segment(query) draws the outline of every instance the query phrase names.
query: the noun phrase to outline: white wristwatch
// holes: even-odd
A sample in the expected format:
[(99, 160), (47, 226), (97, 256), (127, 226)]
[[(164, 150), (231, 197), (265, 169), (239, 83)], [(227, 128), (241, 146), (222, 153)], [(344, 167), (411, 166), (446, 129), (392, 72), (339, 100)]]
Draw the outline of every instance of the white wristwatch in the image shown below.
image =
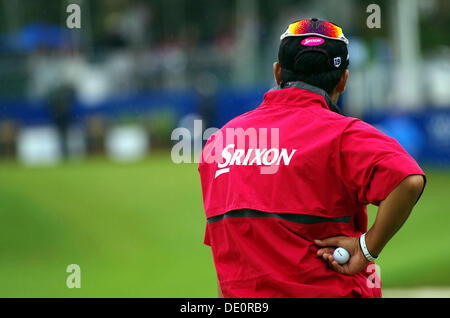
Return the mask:
[(374, 261), (378, 259), (378, 257), (373, 257), (368, 250), (366, 243), (365, 237), (366, 233), (365, 232), (362, 236), (361, 234), (359, 241), (361, 249), (363, 253), (367, 260), (372, 261)]

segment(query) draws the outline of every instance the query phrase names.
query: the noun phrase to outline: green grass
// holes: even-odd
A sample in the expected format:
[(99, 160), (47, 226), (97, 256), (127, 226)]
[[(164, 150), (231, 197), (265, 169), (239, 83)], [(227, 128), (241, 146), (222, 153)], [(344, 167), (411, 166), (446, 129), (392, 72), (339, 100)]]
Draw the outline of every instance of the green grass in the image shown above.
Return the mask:
[[(78, 163), (74, 162), (46, 168), (26, 168), (14, 163), (0, 163), (0, 297), (216, 297), (216, 276), (209, 248), (202, 244), (205, 224), (197, 165), (177, 165), (172, 163), (168, 155), (158, 154), (141, 163), (122, 165), (99, 159)], [(384, 250), (379, 261), (384, 286), (450, 285), (450, 254), (446, 248), (450, 238), (449, 194), (450, 171), (429, 171), (427, 188), (422, 199), (406, 224)], [(66, 266), (77, 263), (81, 268), (81, 289), (69, 289), (66, 285)], [(372, 221), (376, 211), (371, 207), (370, 214)]]
[[(0, 297), (93, 297), (203, 297), (214, 296), (216, 288), (214, 269), (209, 248), (202, 245), (205, 226), (199, 179), (195, 165), (174, 165), (168, 158), (160, 155), (143, 163), (128, 165), (120, 165), (101, 160), (77, 164), (67, 164), (54, 168), (25, 169), (13, 164), (0, 165), (0, 247)], [(66, 266), (73, 263), (81, 266), (81, 289), (67, 289), (66, 284)]]

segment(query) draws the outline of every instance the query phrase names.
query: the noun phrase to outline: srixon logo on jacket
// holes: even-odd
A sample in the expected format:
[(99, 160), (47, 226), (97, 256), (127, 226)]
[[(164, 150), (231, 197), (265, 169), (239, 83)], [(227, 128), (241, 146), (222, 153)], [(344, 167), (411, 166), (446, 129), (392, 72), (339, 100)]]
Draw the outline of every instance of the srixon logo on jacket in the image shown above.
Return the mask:
[[(291, 150), (290, 154), (286, 148), (281, 149), (275, 148), (265, 149), (251, 148), (246, 150), (242, 149), (235, 149), (235, 144), (225, 146), (222, 152), (223, 163), (218, 163), (218, 169), (215, 174), (215, 178), (222, 174), (230, 171), (230, 166), (253, 166), (251, 165), (261, 166), (261, 174), (269, 174), (276, 173), (280, 164), (289, 165), (293, 155), (296, 150)], [(234, 153), (231, 151), (234, 150)]]
[(213, 135), (210, 141), (204, 148), (203, 155), (206, 162), (217, 164), (217, 169), (215, 173), (215, 178), (230, 171), (235, 166), (259, 166), (261, 174), (275, 174), (278, 170), (280, 165), (289, 165), (296, 150), (283, 148), (279, 147), (279, 128), (271, 128), (269, 132), (267, 128), (249, 128), (245, 129), (239, 128), (227, 128), (223, 131), (222, 129)]

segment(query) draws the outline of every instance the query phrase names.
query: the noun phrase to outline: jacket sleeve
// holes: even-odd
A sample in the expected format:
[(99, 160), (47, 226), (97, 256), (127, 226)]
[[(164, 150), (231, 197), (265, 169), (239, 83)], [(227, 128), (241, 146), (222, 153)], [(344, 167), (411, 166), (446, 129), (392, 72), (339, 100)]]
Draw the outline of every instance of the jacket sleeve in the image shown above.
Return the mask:
[(416, 174), (426, 176), (417, 163), (402, 147), (396, 140), (384, 134), (372, 126), (359, 120), (355, 120), (351, 124), (347, 126), (340, 138), (339, 146), (339, 162), (338, 167), (341, 179), (348, 188), (355, 193), (357, 200), (362, 204), (372, 204), (377, 205), (388, 196), (401, 181), (408, 176)]

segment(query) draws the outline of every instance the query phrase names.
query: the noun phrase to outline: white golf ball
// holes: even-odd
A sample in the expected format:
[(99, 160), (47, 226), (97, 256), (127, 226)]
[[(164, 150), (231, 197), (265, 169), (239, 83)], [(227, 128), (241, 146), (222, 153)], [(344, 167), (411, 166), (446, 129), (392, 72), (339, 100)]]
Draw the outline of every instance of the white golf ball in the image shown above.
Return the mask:
[(336, 248), (333, 254), (334, 259), (341, 265), (347, 263), (350, 257), (350, 256), (349, 252), (345, 249), (341, 247), (337, 247), (339, 248)]

